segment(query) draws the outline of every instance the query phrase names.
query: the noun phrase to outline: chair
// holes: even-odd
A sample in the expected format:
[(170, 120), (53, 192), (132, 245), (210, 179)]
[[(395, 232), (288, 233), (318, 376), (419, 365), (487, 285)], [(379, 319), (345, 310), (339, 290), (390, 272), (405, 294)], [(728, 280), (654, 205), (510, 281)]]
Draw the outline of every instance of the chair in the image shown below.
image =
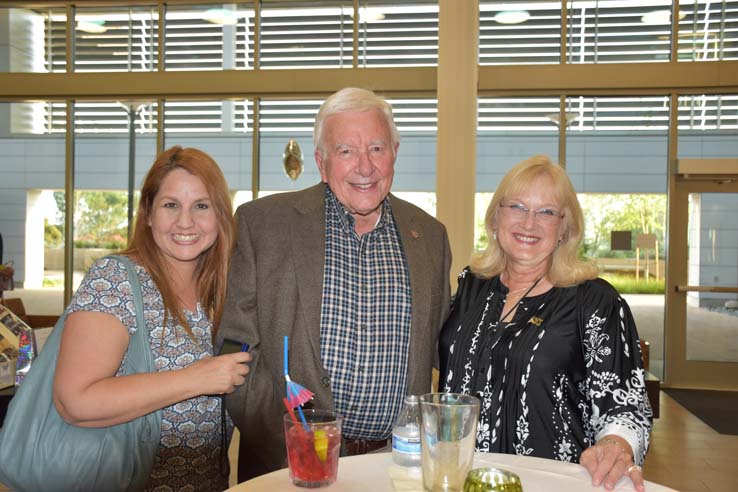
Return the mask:
[(646, 372), (645, 377), (645, 382), (646, 390), (653, 413), (653, 418), (659, 418), (660, 409), (659, 405), (660, 381), (656, 376), (649, 371), (650, 361), (650, 342), (641, 339), (639, 340), (643, 361), (644, 368)]

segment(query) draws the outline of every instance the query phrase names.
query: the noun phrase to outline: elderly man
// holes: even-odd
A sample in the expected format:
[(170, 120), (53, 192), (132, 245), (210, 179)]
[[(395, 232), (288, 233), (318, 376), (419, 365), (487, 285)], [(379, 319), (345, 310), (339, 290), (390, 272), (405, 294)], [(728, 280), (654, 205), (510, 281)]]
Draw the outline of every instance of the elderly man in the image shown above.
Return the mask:
[(227, 399), (228, 409), (240, 431), (239, 482), (286, 466), (282, 418), (284, 410), (283, 336), (289, 336), (290, 378), (314, 392), (313, 407), (334, 410), (343, 416), (344, 454), (359, 454), (385, 447), (405, 395), (425, 393), (431, 389), (431, 373), (438, 333), (447, 313), (450, 298), (449, 275), (451, 256), (445, 227), (420, 209), (390, 194), (399, 140), (390, 105), (370, 91), (349, 87), (330, 96), (319, 109), (314, 129), (315, 157), (323, 183), (301, 191), (270, 196), (240, 206), (237, 213), (238, 241), (230, 269), (227, 303), (217, 338), (250, 343), (253, 360), (245, 384)]

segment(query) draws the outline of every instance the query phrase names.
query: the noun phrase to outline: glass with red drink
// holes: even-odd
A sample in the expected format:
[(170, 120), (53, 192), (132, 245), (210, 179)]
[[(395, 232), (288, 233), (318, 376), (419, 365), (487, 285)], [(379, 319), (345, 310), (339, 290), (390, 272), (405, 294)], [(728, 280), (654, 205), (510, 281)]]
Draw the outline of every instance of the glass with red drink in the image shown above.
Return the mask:
[(305, 424), (299, 418), (295, 421), (289, 413), (284, 416), (284, 427), (290, 477), (294, 485), (310, 488), (316, 488), (330, 485), (336, 481), (341, 442), (341, 430), (342, 418), (333, 412), (325, 410), (304, 409)]

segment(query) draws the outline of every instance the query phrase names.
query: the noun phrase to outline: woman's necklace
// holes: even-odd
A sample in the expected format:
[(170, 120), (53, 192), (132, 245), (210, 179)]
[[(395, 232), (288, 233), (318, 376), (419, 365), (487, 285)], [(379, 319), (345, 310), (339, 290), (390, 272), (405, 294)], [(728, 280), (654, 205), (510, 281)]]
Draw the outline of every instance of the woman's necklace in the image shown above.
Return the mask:
[(507, 294), (508, 296), (515, 293), (522, 291), (530, 287), (531, 286), (524, 286), (524, 287), (517, 289), (513, 290), (509, 290)]
[[(520, 305), (522, 301), (537, 285), (541, 281), (543, 277), (538, 277), (527, 289), (527, 290), (513, 306), (505, 313), (501, 317), (497, 323), (501, 323)], [(509, 291), (507, 295), (522, 291), (527, 288), (525, 287), (511, 291)]]

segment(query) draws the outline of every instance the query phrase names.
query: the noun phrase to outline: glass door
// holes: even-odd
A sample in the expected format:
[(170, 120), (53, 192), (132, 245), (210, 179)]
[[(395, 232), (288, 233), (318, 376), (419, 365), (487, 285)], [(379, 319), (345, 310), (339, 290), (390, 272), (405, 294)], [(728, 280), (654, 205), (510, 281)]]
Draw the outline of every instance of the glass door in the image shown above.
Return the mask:
[(666, 310), (666, 358), (665, 383), (668, 387), (738, 390), (738, 212), (738, 174), (715, 177), (686, 178), (681, 176), (671, 176), (669, 245)]

